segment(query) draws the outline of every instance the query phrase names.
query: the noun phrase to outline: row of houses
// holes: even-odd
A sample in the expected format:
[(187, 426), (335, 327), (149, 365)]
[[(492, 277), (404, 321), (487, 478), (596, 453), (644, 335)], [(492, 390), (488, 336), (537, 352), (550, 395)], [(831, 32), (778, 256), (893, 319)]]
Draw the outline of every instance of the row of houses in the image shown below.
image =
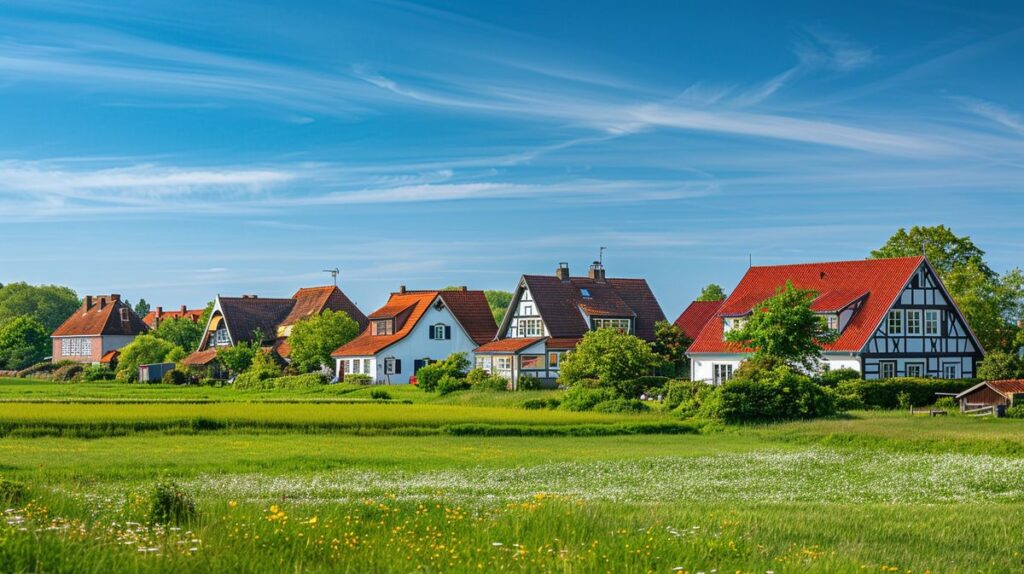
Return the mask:
[[(562, 359), (590, 331), (612, 327), (653, 342), (656, 323), (667, 319), (646, 279), (608, 277), (603, 263), (594, 261), (584, 276), (572, 276), (568, 264), (562, 262), (553, 275), (524, 275), (517, 281), (511, 302), (499, 325), (494, 319), (483, 291), (461, 288), (454, 290), (410, 290), (403, 287), (390, 295), (385, 305), (366, 316), (337, 286), (299, 289), (291, 298), (217, 297), (198, 349), (184, 360), (187, 365), (216, 369), (216, 351), (221, 347), (254, 342), (288, 360), (290, 328), (302, 319), (327, 310), (344, 311), (360, 324), (361, 334), (332, 353), (338, 378), (360, 373), (379, 383), (409, 384), (420, 367), (458, 352), (466, 353), (475, 366), (510, 379), (514, 387), (524, 374), (551, 385), (557, 380)], [(869, 379), (902, 376), (972, 378), (983, 353), (981, 346), (927, 259), (920, 257), (771, 266), (751, 266), (725, 301), (693, 302), (674, 321), (690, 339), (691, 378), (719, 384), (729, 379), (750, 351), (726, 340), (726, 333), (742, 325), (759, 304), (788, 282), (817, 293), (812, 306), (840, 336), (822, 348), (827, 369), (853, 368)], [(199, 319), (194, 309), (165, 313), (159, 308), (142, 320), (115, 295), (86, 298), (81, 309), (54, 333), (54, 357), (98, 363), (139, 334), (170, 316)]]

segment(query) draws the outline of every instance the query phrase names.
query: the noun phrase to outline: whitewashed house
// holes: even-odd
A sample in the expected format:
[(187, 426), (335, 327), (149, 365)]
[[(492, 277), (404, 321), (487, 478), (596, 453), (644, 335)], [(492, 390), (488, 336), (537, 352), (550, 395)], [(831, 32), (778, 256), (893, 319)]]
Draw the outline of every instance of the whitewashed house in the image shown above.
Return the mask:
[(562, 356), (573, 349), (587, 332), (603, 328), (616, 328), (648, 341), (655, 340), (655, 322), (665, 321), (665, 315), (645, 279), (621, 278), (607, 278), (604, 266), (596, 262), (590, 266), (587, 277), (572, 277), (567, 263), (561, 263), (554, 275), (525, 275), (521, 277), (494, 341), (482, 345), (475, 350), (477, 367), (509, 379), (517, 389), (521, 375), (531, 376), (547, 386), (555, 386)]
[(789, 281), (797, 288), (817, 292), (810, 308), (824, 317), (831, 328), (840, 332), (837, 341), (822, 347), (827, 369), (849, 368), (857, 370), (866, 380), (899, 377), (973, 378), (984, 350), (928, 261), (923, 257), (909, 257), (806, 264), (751, 267), (734, 290), (702, 328), (687, 352), (691, 360), (691, 378), (718, 384), (730, 379), (749, 351), (725, 340), (726, 334), (749, 317), (757, 305), (773, 295)]
[(403, 286), (399, 291), (390, 295), (387, 304), (369, 315), (369, 327), (356, 338), (332, 353), (339, 379), (351, 374), (365, 374), (378, 384), (407, 384), (420, 367), (446, 358), (453, 353), (464, 352), (469, 360), (473, 362), (473, 350), (483, 342), (492, 339), (496, 330), (495, 321), (482, 291), (470, 291), (464, 287), (458, 290), (409, 291)]

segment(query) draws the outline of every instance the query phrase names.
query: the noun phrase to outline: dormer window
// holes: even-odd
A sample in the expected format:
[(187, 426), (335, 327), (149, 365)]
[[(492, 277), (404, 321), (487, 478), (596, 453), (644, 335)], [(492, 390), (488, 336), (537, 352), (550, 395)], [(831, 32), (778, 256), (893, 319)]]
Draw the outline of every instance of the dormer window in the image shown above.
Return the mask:
[(827, 319), (827, 324), (829, 329), (834, 331), (838, 331), (839, 327), (839, 319), (838, 315), (828, 315), (826, 319)]
[(123, 307), (119, 309), (120, 319), (123, 322), (129, 322), (129, 318), (128, 309)]
[(594, 330), (608, 328), (617, 329), (626, 333), (630, 332), (631, 321), (627, 319), (594, 318), (593, 321)]
[(386, 319), (378, 319), (373, 321), (374, 335), (390, 335), (394, 333), (394, 320), (390, 318)]
[(591, 294), (588, 288), (580, 288), (580, 292), (582, 297), (585, 298), (591, 298)]

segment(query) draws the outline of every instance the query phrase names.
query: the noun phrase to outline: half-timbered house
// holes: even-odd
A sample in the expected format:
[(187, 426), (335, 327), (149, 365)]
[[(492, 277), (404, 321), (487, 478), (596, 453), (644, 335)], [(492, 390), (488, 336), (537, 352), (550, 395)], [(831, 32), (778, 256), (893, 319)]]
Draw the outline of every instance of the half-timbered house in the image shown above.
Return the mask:
[(911, 257), (807, 264), (751, 267), (711, 320), (706, 323), (687, 353), (691, 360), (691, 378), (718, 384), (729, 379), (750, 351), (726, 340), (726, 334), (744, 322), (759, 304), (790, 282), (798, 289), (811, 290), (817, 294), (811, 305), (838, 334), (837, 341), (822, 346), (825, 369), (853, 368), (867, 379), (902, 377), (973, 378), (984, 350), (926, 257)]

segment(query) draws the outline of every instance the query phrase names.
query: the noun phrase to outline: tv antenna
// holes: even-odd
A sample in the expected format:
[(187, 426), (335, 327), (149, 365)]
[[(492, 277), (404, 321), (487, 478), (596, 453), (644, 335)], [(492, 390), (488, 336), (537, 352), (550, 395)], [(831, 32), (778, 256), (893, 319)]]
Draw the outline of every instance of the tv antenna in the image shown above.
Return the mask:
[(337, 286), (337, 278), (340, 272), (339, 268), (336, 267), (332, 269), (324, 269), (323, 272), (328, 273), (332, 276), (334, 286)]
[(598, 261), (603, 267), (603, 254), (607, 247), (602, 246), (600, 247), (599, 248), (599, 261)]

